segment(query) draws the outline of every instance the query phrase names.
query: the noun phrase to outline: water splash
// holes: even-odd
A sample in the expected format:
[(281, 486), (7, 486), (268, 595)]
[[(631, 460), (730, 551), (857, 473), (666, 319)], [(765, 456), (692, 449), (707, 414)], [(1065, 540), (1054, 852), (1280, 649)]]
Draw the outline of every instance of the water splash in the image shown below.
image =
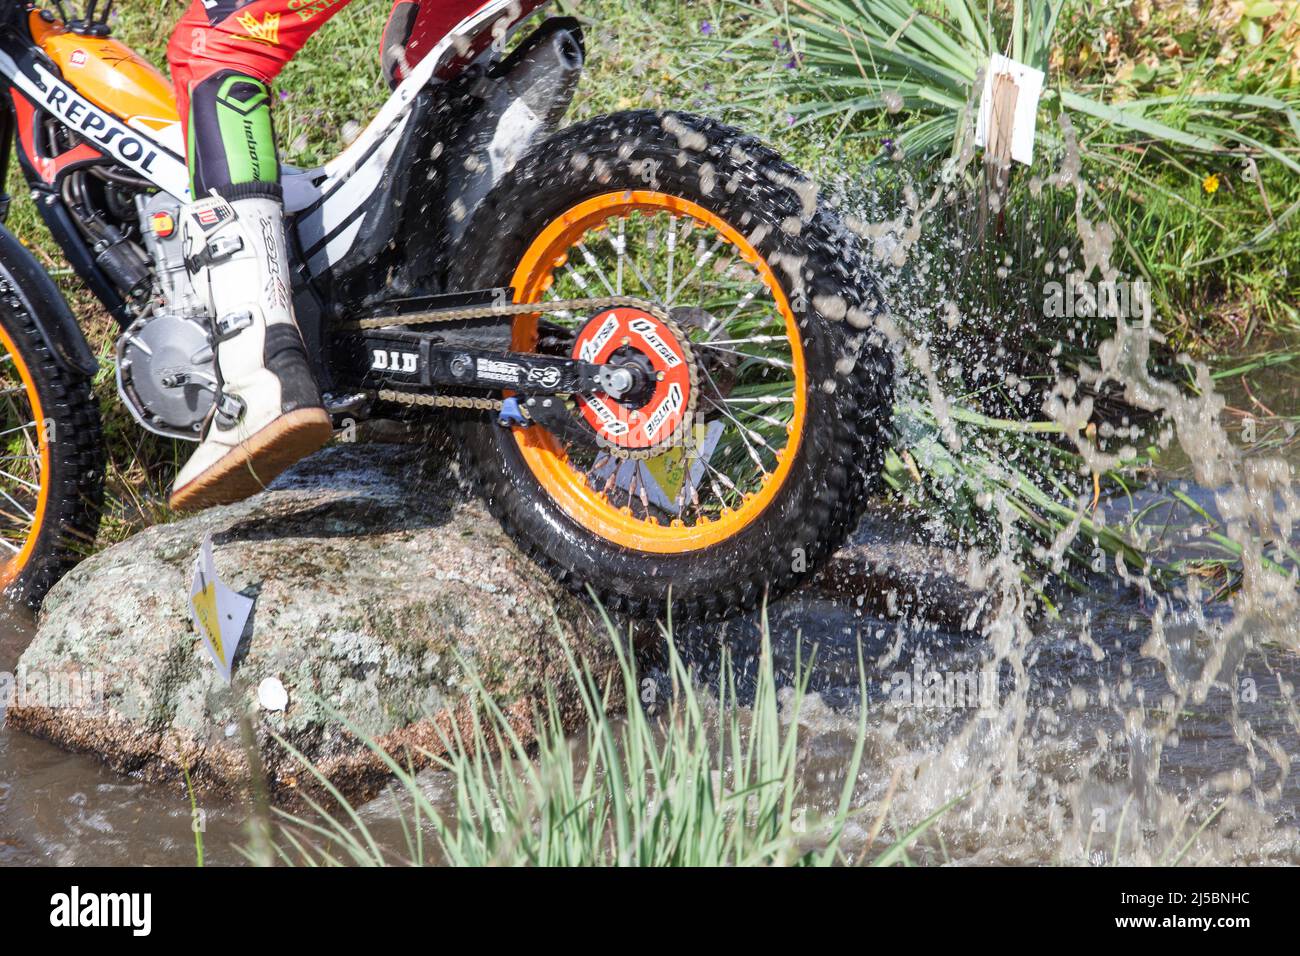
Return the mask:
[[(1240, 447), (1222, 426), (1223, 401), (1205, 364), (1177, 356), (1187, 383), (1161, 375), (1163, 339), (1146, 304), (1137, 321), (1121, 316), (1086, 359), (1067, 369), (1053, 357), (1049, 387), (1038, 389), (1043, 420), (1076, 454), (1080, 473), (1041, 477), (1066, 515), (1048, 534), (1018, 501), (1017, 468), (1005, 466), (1019, 436), (962, 427), (964, 373), (993, 365), (1021, 344), (967, 335), (964, 355), (940, 350), (949, 340), (932, 330), (1004, 325), (1005, 304), (980, 302), (940, 268), (955, 257), (988, 254), (969, 234), (944, 234), (942, 211), (963, 196), (958, 184), (978, 177), (973, 149), (963, 144), (924, 197), (911, 181), (898, 190), (898, 212), (852, 222), (872, 252), (894, 310), (879, 326), (906, 362), (901, 391), (904, 439), (910, 435), (933, 501), (968, 496), (987, 512), (983, 535), (968, 536), (970, 579), (990, 590), (993, 608), (973, 653), (915, 653), (940, 672), (968, 666), (997, 677), (997, 702), (972, 713), (872, 701), (882, 712), (872, 723), (875, 760), (862, 778), (862, 798), (895, 837), (954, 798), (961, 798), (917, 855), (929, 860), (1090, 863), (1249, 862), (1299, 858), (1292, 757), (1300, 747), (1300, 719), (1293, 698), (1299, 637), (1293, 535), (1299, 503), (1290, 461)], [(1183, 530), (1182, 548), (1210, 543), (1233, 554), (1236, 585), (1229, 601), (1213, 601), (1194, 565), (1157, 562), (1162, 532), (1118, 499), (1096, 505), (1086, 478), (1111, 474), (1142, 482), (1134, 468), (1142, 438), (1158, 449), (1179, 449), (1217, 522)], [(997, 272), (1067, 276), (1074, 282), (1126, 282), (1114, 262), (1116, 237), (1109, 223), (1089, 217), (1083, 166), (1069, 119), (1062, 115), (1055, 169), (1029, 183), (1034, 199), (1072, 193), (1072, 244), (1036, 243), (1028, 263), (1007, 256)], [(1091, 567), (1092, 596), (1068, 602), (1056, 620), (1043, 618), (1043, 598), (1058, 593), (1069, 554), (1095, 550), (1096, 535), (1109, 529), (1132, 544)], [(904, 631), (874, 665), (878, 676), (896, 665)], [(942, 452), (975, 468), (935, 469)], [(1010, 376), (1003, 382), (1025, 397), (1024, 379)]]

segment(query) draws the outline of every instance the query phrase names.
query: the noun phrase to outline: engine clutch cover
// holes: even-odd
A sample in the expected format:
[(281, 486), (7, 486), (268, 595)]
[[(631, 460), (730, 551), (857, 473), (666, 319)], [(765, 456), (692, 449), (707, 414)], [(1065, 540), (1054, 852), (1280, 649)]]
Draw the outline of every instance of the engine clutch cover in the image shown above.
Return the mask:
[(198, 440), (203, 425), (212, 407), (217, 386), (213, 352), (209, 339), (205, 315), (188, 316), (164, 313), (140, 319), (120, 337), (117, 344), (117, 379), (119, 392), (134, 418), (145, 428), (157, 434), (180, 439)]

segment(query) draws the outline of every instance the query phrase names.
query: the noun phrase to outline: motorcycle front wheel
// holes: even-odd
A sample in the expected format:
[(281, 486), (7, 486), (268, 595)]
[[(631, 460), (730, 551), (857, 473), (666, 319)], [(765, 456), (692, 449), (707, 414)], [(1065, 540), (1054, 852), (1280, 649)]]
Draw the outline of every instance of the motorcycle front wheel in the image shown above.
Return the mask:
[[(887, 344), (872, 320), (884, 306), (858, 243), (803, 175), (753, 138), (715, 122), (679, 113), (640, 111), (608, 116), (566, 128), (530, 152), (496, 187), (476, 213), (452, 269), (451, 288), (513, 287), (516, 303), (599, 297), (643, 299), (669, 315), (694, 357), (694, 411), (689, 442), (628, 458), (615, 449), (562, 438), (543, 427), (471, 427), (464, 442), (468, 461), (492, 513), (531, 556), (579, 594), (591, 590), (610, 610), (642, 618), (663, 614), (670, 598), (674, 614), (694, 618), (724, 617), (786, 592), (815, 570), (854, 528), (884, 459), (892, 408), (892, 364)], [(512, 348), (521, 351), (570, 350), (574, 341), (592, 346), (589, 315), (546, 312), (513, 319)]]
[(6, 599), (34, 607), (40, 604), (49, 588), (93, 547), (100, 518), (104, 463), (98, 407), (86, 378), (68, 372), (52, 353), (36, 322), (37, 309), (57, 313), (45, 316), (50, 325), (74, 321), (57, 286), (12, 234), (0, 228), (0, 586)]

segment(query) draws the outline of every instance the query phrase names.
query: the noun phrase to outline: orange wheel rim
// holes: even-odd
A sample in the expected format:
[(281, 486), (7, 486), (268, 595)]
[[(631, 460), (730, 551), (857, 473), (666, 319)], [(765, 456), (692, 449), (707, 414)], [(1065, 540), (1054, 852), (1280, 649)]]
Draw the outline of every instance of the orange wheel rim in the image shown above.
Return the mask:
[[(712, 402), (723, 434), (734, 429), (761, 476), (752, 486), (719, 487), (724, 477), (707, 475), (711, 463), (704, 461), (705, 479), (719, 500), (687, 520), (680, 516), (685, 489), (678, 493), (678, 515), (637, 513), (634, 491), (627, 490), (627, 504), (619, 505), (590, 473), (575, 465), (557, 439), (542, 427), (514, 428), (514, 436), (523, 459), (538, 482), (568, 516), (596, 535), (629, 549), (659, 554), (684, 553), (709, 547), (731, 538), (750, 525), (771, 503), (787, 479), (802, 440), (806, 411), (807, 376), (798, 323), (783, 289), (768, 263), (745, 236), (711, 211), (688, 200), (655, 191), (625, 190), (595, 196), (580, 202), (547, 225), (527, 248), (512, 278), (516, 303), (534, 303), (555, 295), (556, 270), (568, 265), (572, 254), (593, 263), (585, 238), (604, 231), (609, 246), (618, 252), (618, 292), (623, 294), (623, 259), (627, 246), (625, 224), (637, 217), (664, 219), (672, 236), (699, 229), (716, 238), (713, 249), (725, 243), (732, 261), (750, 269), (769, 298), (771, 332), (744, 341), (782, 340), (789, 359), (750, 354), (733, 345), (742, 367), (757, 361), (779, 363), (790, 379), (789, 396), (724, 397), (720, 391)], [(538, 314), (517, 317), (512, 328), (512, 348), (531, 351), (538, 342)], [(613, 271), (594, 266), (603, 287), (587, 289), (588, 296), (614, 290)], [(670, 239), (666, 294), (671, 300), (675, 239)], [(712, 335), (703, 345), (724, 353), (733, 340)], [(694, 271), (682, 279), (682, 288), (705, 267), (696, 261)], [(779, 449), (768, 439), (785, 432)], [(689, 482), (692, 500), (700, 498), (699, 489)], [(766, 429), (767, 439), (750, 425)], [(691, 340), (698, 354), (702, 343)], [(767, 386), (744, 385), (749, 391)]]
[[(4, 443), (0, 448), (0, 538), (3, 542), (4, 562), (0, 567), (0, 588), (10, 587), (29, 562), (42, 526), (48, 500), (50, 453), (42, 405), (30, 372), (7, 330), (0, 326), (0, 342), (6, 353), (0, 357), (0, 369), (11, 362), (19, 383), (10, 382), (14, 375), (6, 369), (0, 376), (0, 392), (6, 396), (0, 407), (6, 414), (0, 418), (0, 438)], [(39, 465), (33, 481), (23, 476), (21, 464), (35, 460)], [(15, 416), (28, 421), (20, 425), (12, 423)], [(22, 401), (15, 401), (20, 384)]]

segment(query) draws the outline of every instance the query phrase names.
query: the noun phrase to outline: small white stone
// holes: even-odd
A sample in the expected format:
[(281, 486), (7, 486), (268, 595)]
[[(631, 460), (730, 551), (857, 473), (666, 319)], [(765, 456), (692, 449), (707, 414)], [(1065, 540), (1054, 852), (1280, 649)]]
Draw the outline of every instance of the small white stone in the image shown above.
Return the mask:
[(258, 699), (263, 708), (272, 711), (284, 711), (288, 702), (288, 693), (281, 681), (275, 677), (267, 677), (258, 685)]
[(226, 737), (233, 737), (237, 731), (237, 724), (232, 722), (225, 727), (225, 733)]

